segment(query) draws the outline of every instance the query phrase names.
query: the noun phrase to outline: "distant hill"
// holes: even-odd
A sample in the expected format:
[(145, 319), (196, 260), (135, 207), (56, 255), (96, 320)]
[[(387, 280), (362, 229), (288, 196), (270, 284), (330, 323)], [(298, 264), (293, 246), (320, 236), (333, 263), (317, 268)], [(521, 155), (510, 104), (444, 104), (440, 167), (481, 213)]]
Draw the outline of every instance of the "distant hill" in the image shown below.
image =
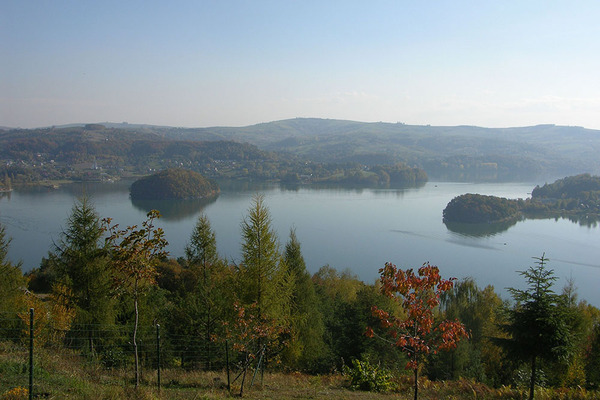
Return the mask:
[[(382, 165), (393, 165), (399, 162), (424, 169), (431, 179), (481, 181), (516, 181), (547, 180), (584, 173), (600, 174), (600, 131), (571, 126), (542, 125), (527, 127), (501, 128), (486, 128), (471, 126), (422, 126), (397, 123), (370, 123), (342, 120), (307, 118), (297, 118), (242, 127), (185, 128), (121, 123), (79, 124), (60, 129), (12, 130), (0, 132), (0, 158), (4, 158), (7, 151), (18, 151), (24, 143), (18, 143), (28, 137), (31, 151), (42, 151), (31, 142), (85, 140), (87, 150), (93, 141), (99, 149), (101, 140), (117, 142), (124, 141), (124, 150), (130, 151), (124, 158), (133, 159), (140, 147), (158, 146), (162, 148), (157, 157), (172, 154), (177, 149), (166, 142), (185, 143), (186, 152), (195, 151), (193, 142), (246, 143), (256, 147), (247, 150), (255, 153), (257, 159), (276, 158), (284, 161), (287, 153), (294, 158), (321, 163), (358, 163), (369, 166)], [(103, 130), (93, 129), (103, 125)], [(172, 148), (165, 152), (163, 148)]]
[(600, 131), (571, 126), (541, 125), (526, 127), (502, 128), (486, 128), (471, 126), (429, 126), (407, 125), (400, 123), (369, 123), (341, 120), (306, 118), (297, 118), (242, 127), (176, 128), (144, 126), (144, 131), (161, 135), (167, 138), (185, 140), (230, 140), (249, 143), (267, 151), (286, 152), (320, 162), (358, 162), (369, 165), (402, 162), (424, 168), (430, 176), (438, 178), (491, 179), (530, 179), (536, 177), (554, 178), (586, 172), (600, 173)]

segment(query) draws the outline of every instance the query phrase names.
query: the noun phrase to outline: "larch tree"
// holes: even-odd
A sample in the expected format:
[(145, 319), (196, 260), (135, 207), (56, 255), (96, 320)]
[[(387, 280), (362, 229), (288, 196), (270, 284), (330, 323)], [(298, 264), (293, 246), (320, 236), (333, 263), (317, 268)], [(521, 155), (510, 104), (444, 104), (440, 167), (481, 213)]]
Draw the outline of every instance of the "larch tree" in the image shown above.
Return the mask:
[(258, 319), (264, 314), (277, 320), (288, 321), (292, 282), (288, 269), (280, 252), (278, 238), (272, 227), (272, 222), (270, 213), (264, 202), (264, 196), (259, 194), (254, 196), (252, 205), (242, 223), (242, 261), (239, 269), (242, 280), (240, 288), (243, 303), (248, 305), (256, 302)]
[[(246, 366), (255, 356), (260, 354), (258, 363), (264, 366), (260, 361), (261, 356), (268, 359), (278, 356), (286, 345), (283, 337), (287, 335), (290, 319), (290, 301), (293, 282), (291, 276), (280, 252), (277, 236), (273, 229), (270, 213), (264, 202), (264, 196), (256, 195), (246, 217), (242, 223), (242, 260), (237, 273), (239, 302), (236, 309), (237, 319), (234, 324), (238, 328), (232, 331), (234, 339), (238, 341), (237, 345), (246, 355)], [(239, 334), (244, 332), (251, 332), (252, 334)]]

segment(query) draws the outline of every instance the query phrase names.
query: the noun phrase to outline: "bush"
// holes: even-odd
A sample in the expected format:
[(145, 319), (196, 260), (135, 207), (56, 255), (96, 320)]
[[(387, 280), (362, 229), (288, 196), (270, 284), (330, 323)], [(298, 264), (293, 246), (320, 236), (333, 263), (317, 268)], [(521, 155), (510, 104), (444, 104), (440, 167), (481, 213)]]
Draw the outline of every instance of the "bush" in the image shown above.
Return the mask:
[(344, 374), (349, 376), (350, 380), (350, 388), (354, 390), (373, 391), (382, 392), (391, 390), (393, 385), (392, 380), (392, 374), (386, 369), (379, 365), (372, 365), (367, 360), (363, 361), (357, 360), (356, 359), (352, 361), (352, 367), (343, 366), (343, 370)]

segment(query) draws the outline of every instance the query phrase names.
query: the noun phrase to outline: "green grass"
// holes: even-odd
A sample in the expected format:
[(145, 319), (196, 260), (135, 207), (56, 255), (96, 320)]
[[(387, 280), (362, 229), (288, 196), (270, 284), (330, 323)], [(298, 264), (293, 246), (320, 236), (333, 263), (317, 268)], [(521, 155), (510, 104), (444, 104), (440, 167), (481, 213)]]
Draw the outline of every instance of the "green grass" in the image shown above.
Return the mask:
[[(133, 369), (108, 369), (73, 352), (61, 349), (42, 349), (36, 353), (34, 371), (34, 399), (105, 399), (174, 400), (225, 399), (239, 396), (239, 380), (233, 384), (231, 394), (227, 390), (227, 377), (224, 371), (210, 372), (169, 369), (161, 372), (162, 390), (158, 392), (156, 371), (144, 369), (140, 388), (135, 391), (133, 381)], [(347, 377), (337, 374), (315, 376), (298, 373), (276, 373), (265, 373), (262, 385), (259, 378), (250, 386), (251, 376), (247, 376), (244, 391), (244, 399), (318, 399), (322, 400), (341, 399), (358, 400), (381, 399), (413, 399), (412, 382), (410, 375), (394, 376), (394, 390), (385, 394), (349, 390)], [(474, 400), (479, 399), (527, 399), (526, 388), (517, 389), (508, 387), (496, 389), (468, 380), (432, 382), (424, 378), (420, 380), (420, 399)], [(28, 388), (28, 354), (24, 347), (0, 341), (0, 400), (13, 400), (26, 399), (18, 388)], [(582, 389), (540, 389), (536, 393), (536, 399), (549, 400), (578, 400), (600, 399), (600, 393), (586, 391)]]

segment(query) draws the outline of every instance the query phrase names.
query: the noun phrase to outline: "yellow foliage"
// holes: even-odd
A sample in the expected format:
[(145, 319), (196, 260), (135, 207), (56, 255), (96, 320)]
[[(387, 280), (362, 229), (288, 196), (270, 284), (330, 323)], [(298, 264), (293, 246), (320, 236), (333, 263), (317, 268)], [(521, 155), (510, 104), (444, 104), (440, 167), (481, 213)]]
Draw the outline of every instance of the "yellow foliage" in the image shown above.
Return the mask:
[(28, 399), (28, 394), (29, 394), (28, 390), (22, 387), (16, 387), (6, 392), (0, 396), (0, 400), (23, 400)]
[[(69, 300), (72, 296), (70, 289), (62, 285), (55, 285), (53, 288), (53, 294), (44, 299), (32, 293), (27, 293), (25, 300), (28, 309), (34, 309), (34, 315), (33, 324), (34, 346), (43, 346), (47, 344), (59, 344), (64, 337), (75, 317), (76, 311), (69, 303)], [(20, 319), (25, 323), (24, 335), (29, 337), (30, 327), (30, 318), (29, 311), (18, 313)]]

